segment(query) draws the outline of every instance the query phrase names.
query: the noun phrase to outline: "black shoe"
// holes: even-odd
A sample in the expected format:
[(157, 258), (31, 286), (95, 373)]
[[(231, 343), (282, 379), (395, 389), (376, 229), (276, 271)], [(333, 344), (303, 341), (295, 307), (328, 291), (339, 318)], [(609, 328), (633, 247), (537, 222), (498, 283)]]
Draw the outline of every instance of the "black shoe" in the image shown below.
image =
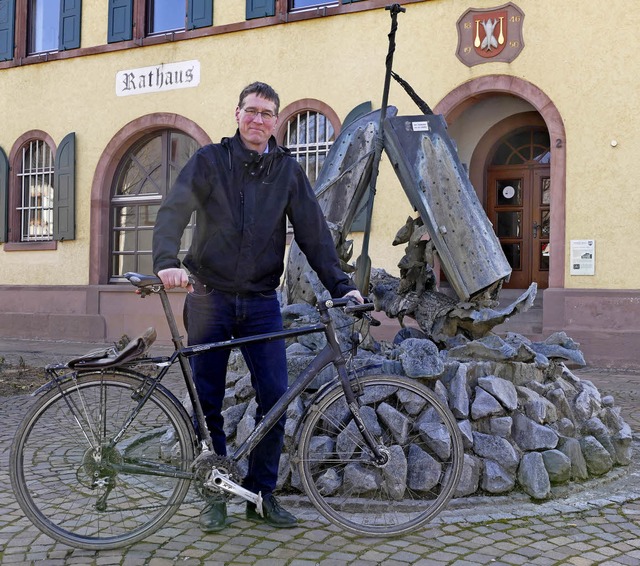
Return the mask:
[(257, 511), (255, 504), (248, 502), (246, 509), (246, 518), (251, 520), (264, 522), (276, 528), (291, 528), (297, 526), (297, 518), (281, 507), (276, 498), (272, 494), (268, 494), (263, 497), (262, 506), (264, 516), (260, 516)]
[(220, 531), (226, 527), (227, 517), (226, 503), (224, 501), (216, 500), (209, 500), (200, 515), (199, 520), (201, 528), (204, 532), (215, 532)]

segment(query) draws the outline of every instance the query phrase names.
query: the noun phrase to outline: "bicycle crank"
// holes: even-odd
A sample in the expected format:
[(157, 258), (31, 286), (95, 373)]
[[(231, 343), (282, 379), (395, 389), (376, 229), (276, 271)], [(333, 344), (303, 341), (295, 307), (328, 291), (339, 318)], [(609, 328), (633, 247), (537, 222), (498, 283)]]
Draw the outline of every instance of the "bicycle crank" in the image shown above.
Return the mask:
[(219, 456), (205, 449), (194, 461), (192, 465), (195, 474), (196, 488), (204, 500), (215, 494), (224, 494), (228, 497), (232, 495), (236, 495), (255, 504), (257, 512), (262, 516), (262, 498), (260, 494), (256, 494), (240, 486), (237, 482), (240, 482), (241, 475), (235, 462), (227, 457)]
[(214, 468), (209, 479), (204, 482), (205, 487), (221, 489), (230, 494), (239, 496), (246, 500), (255, 504), (256, 510), (260, 516), (263, 516), (262, 499), (261, 493), (256, 494), (246, 489), (229, 479), (229, 477), (218, 469)]

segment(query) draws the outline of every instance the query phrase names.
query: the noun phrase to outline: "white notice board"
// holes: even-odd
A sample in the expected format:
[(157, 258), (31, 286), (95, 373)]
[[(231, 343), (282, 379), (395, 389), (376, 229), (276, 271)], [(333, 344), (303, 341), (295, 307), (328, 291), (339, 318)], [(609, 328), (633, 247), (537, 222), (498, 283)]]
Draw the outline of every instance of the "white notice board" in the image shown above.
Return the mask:
[(595, 273), (595, 240), (590, 239), (586, 240), (571, 240), (570, 253), (570, 275), (585, 276), (593, 276)]

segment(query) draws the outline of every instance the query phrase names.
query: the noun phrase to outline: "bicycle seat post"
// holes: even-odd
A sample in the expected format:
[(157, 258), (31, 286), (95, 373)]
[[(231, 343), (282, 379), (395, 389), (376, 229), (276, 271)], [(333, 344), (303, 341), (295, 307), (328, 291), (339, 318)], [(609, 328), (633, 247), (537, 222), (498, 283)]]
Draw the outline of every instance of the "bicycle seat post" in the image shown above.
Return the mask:
[(163, 286), (158, 292), (169, 328), (172, 340), (176, 350), (182, 349), (184, 347), (183, 338), (179, 331), (173, 311), (166, 291)]

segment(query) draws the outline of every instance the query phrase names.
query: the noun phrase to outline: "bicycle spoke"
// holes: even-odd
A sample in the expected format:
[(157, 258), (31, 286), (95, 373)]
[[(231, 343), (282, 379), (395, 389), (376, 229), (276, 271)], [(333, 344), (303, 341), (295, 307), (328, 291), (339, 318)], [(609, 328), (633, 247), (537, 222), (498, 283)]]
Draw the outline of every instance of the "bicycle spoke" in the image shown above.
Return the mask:
[[(173, 401), (158, 391), (154, 392), (132, 421), (131, 417), (139, 409), (136, 391), (140, 385), (140, 378), (117, 372), (104, 375), (98, 373), (80, 376), (76, 383), (68, 384), (62, 393), (55, 391), (43, 398), (32, 410), (18, 432), (16, 446), (11, 458), (12, 479), (18, 500), (27, 514), (42, 530), (65, 543), (86, 548), (114, 548), (140, 539), (155, 530), (171, 516), (188, 491), (194, 443), (190, 425)], [(87, 447), (85, 427), (90, 427), (97, 445)], [(112, 439), (123, 429), (125, 423), (130, 423), (120, 442), (113, 446)], [(78, 420), (84, 424), (78, 432)]]
[(335, 387), (316, 402), (301, 432), (299, 468), (303, 485), (317, 509), (332, 521), (354, 532), (362, 534), (392, 535), (410, 531), (425, 523), (439, 512), (452, 496), (462, 469), (463, 454), (460, 436), (455, 420), (434, 394), (423, 386), (396, 376), (370, 376), (361, 379), (356, 391), (361, 418), (369, 432), (380, 444), (378, 448), (385, 457), (384, 461), (374, 460), (371, 447), (367, 445), (346, 405), (342, 388)]

